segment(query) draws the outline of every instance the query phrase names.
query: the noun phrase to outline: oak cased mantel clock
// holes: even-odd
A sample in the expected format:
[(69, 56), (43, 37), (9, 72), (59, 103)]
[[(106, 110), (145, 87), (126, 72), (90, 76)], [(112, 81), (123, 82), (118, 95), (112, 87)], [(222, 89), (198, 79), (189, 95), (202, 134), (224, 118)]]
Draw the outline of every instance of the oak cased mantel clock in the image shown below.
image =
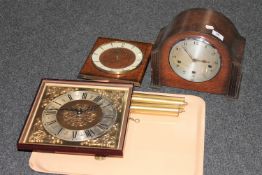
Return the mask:
[(152, 43), (148, 43), (133, 41), (123, 40), (119, 39), (105, 38), (99, 37), (96, 41), (90, 53), (87, 57), (85, 62), (79, 73), (78, 77), (80, 78), (97, 81), (108, 82), (117, 82), (132, 83), (136, 86), (140, 86), (146, 69), (149, 61), (152, 47)]
[(244, 52), (245, 40), (238, 32), (233, 23), (226, 17), (222, 14), (211, 9), (203, 9), (197, 8), (184, 11), (177, 15), (169, 25), (161, 29), (153, 48), (151, 56), (152, 58), (152, 74), (151, 82), (153, 86), (161, 86), (161, 85), (180, 88), (206, 92), (210, 93), (221, 94), (236, 98), (238, 97), (241, 79), (241, 64)]
[(74, 81), (50, 80), (43, 80), (29, 114), (18, 142), (18, 150), (40, 151), (88, 154), (102, 156), (122, 156), (127, 122), (129, 113), (129, 109), (132, 89), (132, 85), (128, 84), (110, 84)]

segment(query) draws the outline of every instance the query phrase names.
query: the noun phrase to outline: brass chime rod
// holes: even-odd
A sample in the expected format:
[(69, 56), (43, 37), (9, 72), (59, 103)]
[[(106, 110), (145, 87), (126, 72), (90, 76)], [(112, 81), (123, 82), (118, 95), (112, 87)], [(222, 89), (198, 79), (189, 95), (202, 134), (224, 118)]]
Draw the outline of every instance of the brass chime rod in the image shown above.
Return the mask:
[(130, 110), (131, 108), (131, 112), (147, 114), (158, 115), (178, 116), (179, 114), (180, 113), (185, 111), (184, 108), (187, 103), (185, 102), (185, 98), (183, 97), (176, 97), (163, 95), (147, 94), (142, 92), (134, 91), (133, 95), (132, 96), (131, 105)]

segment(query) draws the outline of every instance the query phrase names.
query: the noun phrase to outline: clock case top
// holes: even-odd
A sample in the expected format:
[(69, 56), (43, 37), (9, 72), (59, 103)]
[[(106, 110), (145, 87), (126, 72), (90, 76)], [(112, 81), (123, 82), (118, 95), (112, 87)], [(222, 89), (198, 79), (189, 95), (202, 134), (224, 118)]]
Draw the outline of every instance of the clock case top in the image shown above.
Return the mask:
[[(151, 56), (152, 62), (151, 77), (152, 75), (151, 82), (152, 86), (161, 86), (161, 85), (206, 92), (218, 94), (223, 94), (234, 98), (238, 97), (242, 74), (241, 73), (241, 64), (244, 52), (245, 40), (238, 32), (233, 23), (221, 13), (218, 12), (211, 9), (205, 9), (197, 8), (184, 11), (177, 15), (169, 25), (161, 29), (153, 47)], [(203, 82), (192, 82), (183, 79), (174, 73), (168, 61), (171, 48), (177, 42), (186, 38), (196, 38), (194, 37), (203, 38), (217, 49), (221, 56), (221, 66), (220, 70), (216, 76), (210, 80)], [(225, 37), (222, 40), (213, 34), (214, 31), (219, 33), (219, 35)], [(211, 26), (215, 29), (211, 30), (206, 27)]]
[[(78, 78), (91, 80), (95, 81), (106, 82), (117, 82), (128, 83), (132, 83), (136, 86), (140, 86), (142, 82), (146, 69), (150, 59), (150, 56), (153, 45), (150, 43), (146, 43), (142, 42), (125, 40), (109, 38), (99, 37), (96, 41), (91, 51), (87, 57), (85, 62), (80, 71)], [(117, 41), (129, 43), (139, 48), (143, 54), (143, 59), (141, 63), (138, 67), (133, 70), (120, 74), (116, 74), (110, 73), (100, 70), (93, 64), (92, 59), (91, 57), (94, 51), (100, 46), (107, 43), (113, 42)]]
[[(59, 80), (43, 79), (40, 84), (38, 91), (35, 97), (29, 113), (24, 125), (21, 133), (19, 138), (17, 142), (17, 149), (20, 151), (32, 151), (49, 152), (53, 152), (64, 153), (89, 155), (102, 156), (113, 156), (122, 157), (123, 153), (126, 131), (128, 121), (129, 109), (131, 102), (131, 97), (133, 88), (133, 84), (120, 84), (106, 83), (88, 82), (68, 80)], [(63, 84), (65, 87), (72, 88), (77, 87), (98, 88), (110, 90), (117, 89), (127, 91), (127, 100), (123, 109), (122, 124), (120, 131), (119, 142), (116, 148), (98, 147), (94, 147), (70, 145), (64, 145), (45, 143), (40, 143), (34, 142), (30, 143), (27, 141), (30, 129), (32, 129), (36, 114), (40, 105), (44, 93), (45, 87), (50, 86), (56, 86), (63, 87)]]

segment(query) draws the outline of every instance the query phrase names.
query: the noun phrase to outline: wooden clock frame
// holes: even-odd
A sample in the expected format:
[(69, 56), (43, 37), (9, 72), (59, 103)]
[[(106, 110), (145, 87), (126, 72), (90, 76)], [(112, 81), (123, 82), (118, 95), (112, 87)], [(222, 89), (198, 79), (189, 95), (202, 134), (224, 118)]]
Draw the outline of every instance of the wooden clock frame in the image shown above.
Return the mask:
[[(78, 78), (104, 82), (117, 82), (128, 83), (132, 83), (136, 86), (140, 86), (142, 82), (146, 69), (150, 59), (151, 50), (152, 50), (153, 45), (154, 44), (135, 41), (117, 39), (109, 38), (99, 37), (96, 41), (91, 51), (87, 57), (85, 62), (80, 71)], [(133, 70), (120, 74), (116, 74), (110, 73), (100, 70), (93, 64), (92, 59), (91, 57), (94, 51), (100, 46), (107, 43), (113, 42), (117, 41), (129, 43), (135, 46), (140, 49), (143, 54), (143, 58), (141, 63), (140, 63), (138, 67)]]
[[(133, 89), (133, 84), (119, 84), (94, 82), (90, 82), (67, 80), (61, 80), (43, 79), (41, 82), (30, 111), (23, 128), (17, 143), (17, 149), (20, 151), (32, 151), (53, 152), (64, 153), (89, 155), (102, 156), (113, 156), (122, 157), (123, 153), (126, 131), (128, 120), (129, 111), (131, 102), (131, 97)], [(118, 112), (119, 135), (117, 139), (118, 142), (116, 148), (113, 148), (101, 145), (101, 146), (92, 146), (81, 144), (86, 141), (77, 142), (80, 144), (75, 144), (66, 140), (64, 141), (53, 136), (45, 130), (41, 121), (40, 123), (40, 119), (42, 115), (43, 109), (42, 105), (48, 101), (52, 101), (52, 99), (47, 99), (54, 96), (61, 90), (64, 95), (68, 90), (68, 92), (75, 88), (98, 93), (102, 94), (103, 93), (107, 95), (113, 92), (117, 93), (120, 92), (124, 92), (123, 101), (119, 106), (119, 110), (122, 112)], [(103, 138), (103, 135), (93, 140), (99, 139), (103, 141), (100, 142), (106, 142), (109, 136), (108, 135)], [(46, 92), (48, 87), (51, 87), (51, 92), (48, 96)], [(115, 135), (116, 131), (114, 128), (113, 131), (108, 131)], [(111, 97), (117, 99), (115, 94)], [(60, 143), (61, 140), (65, 143)]]
[[(242, 74), (241, 73), (241, 64), (244, 51), (245, 39), (240, 35), (232, 22), (222, 14), (210, 9), (202, 9), (198, 8), (184, 11), (174, 18), (174, 20), (167, 26), (161, 29), (153, 48), (151, 56), (152, 58), (152, 67), (151, 80), (152, 86), (161, 86), (161, 85), (180, 88), (206, 92), (210, 93), (221, 94), (236, 98), (238, 97)], [(185, 80), (176, 74), (172, 69), (169, 63), (169, 54), (173, 46), (178, 42), (187, 38), (202, 38), (208, 42), (217, 49), (221, 57), (221, 67), (217, 75), (213, 78), (207, 81), (201, 82), (193, 82)]]

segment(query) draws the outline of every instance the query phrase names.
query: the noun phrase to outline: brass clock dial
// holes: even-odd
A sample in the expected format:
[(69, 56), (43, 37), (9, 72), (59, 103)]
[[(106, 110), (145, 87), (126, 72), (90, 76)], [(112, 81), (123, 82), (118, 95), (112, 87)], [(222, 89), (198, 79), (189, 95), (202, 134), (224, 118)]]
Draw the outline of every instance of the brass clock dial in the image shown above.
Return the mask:
[(40, 86), (36, 97), (22, 131), (18, 144), (18, 150), (44, 151), (51, 152), (76, 153), (91, 154), (101, 156), (122, 156), (126, 129), (129, 112), (131, 93), (133, 86), (132, 84), (116, 84), (74, 81), (52, 80), (43, 80)]
[(169, 61), (170, 65), (175, 72), (181, 77), (186, 80), (194, 82), (203, 82), (211, 79), (216, 76), (219, 71), (221, 63), (220, 62), (220, 55), (217, 50), (210, 44), (202, 38), (187, 38), (180, 41), (173, 46), (170, 52), (169, 57)]
[(100, 70), (115, 74), (121, 74), (136, 69), (141, 63), (143, 58), (143, 54), (139, 48), (132, 44), (121, 41), (113, 41), (115, 42), (110, 42), (102, 45), (97, 48), (93, 53), (92, 56), (92, 60), (95, 66)]
[(115, 107), (113, 105), (112, 101), (98, 94), (93, 92), (83, 91), (72, 91), (55, 98), (45, 108), (42, 114), (42, 120), (44, 128), (51, 134), (56, 137), (63, 140), (72, 141), (84, 141), (92, 138), (96, 138), (102, 135), (112, 127), (115, 122), (117, 115)]

